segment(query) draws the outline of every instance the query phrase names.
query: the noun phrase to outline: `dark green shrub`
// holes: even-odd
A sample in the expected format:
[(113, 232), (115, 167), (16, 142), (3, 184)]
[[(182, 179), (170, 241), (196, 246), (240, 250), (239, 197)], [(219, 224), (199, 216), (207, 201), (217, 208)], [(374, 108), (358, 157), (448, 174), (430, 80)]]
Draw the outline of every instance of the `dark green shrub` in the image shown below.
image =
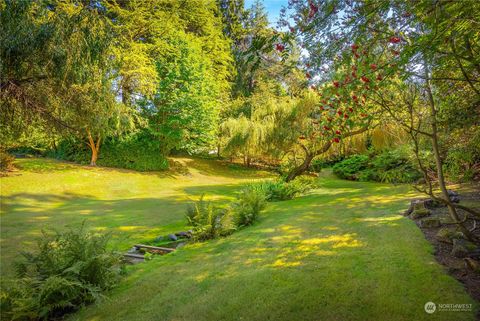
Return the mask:
[(192, 227), (192, 239), (199, 241), (203, 241), (231, 234), (235, 229), (235, 219), (231, 209), (223, 209), (215, 207), (212, 203), (204, 200), (203, 194), (199, 201), (194, 202), (187, 207), (186, 215), (188, 222)]
[[(117, 139), (107, 139), (101, 146), (99, 156), (97, 163), (100, 166), (130, 169), (140, 171), (149, 171), (164, 170), (168, 168), (168, 162), (165, 156), (161, 154), (160, 142), (156, 139), (151, 138), (146, 134), (141, 133), (121, 140)], [(82, 164), (87, 164), (90, 162), (91, 152), (87, 145), (83, 142), (72, 139), (66, 139), (61, 142), (55, 151), (50, 151), (47, 155), (57, 158), (76, 162)]]
[(333, 168), (333, 172), (339, 177), (344, 179), (364, 181), (375, 181), (391, 183), (409, 183), (418, 180), (421, 176), (420, 172), (414, 166), (405, 151), (401, 149), (385, 151), (370, 158), (366, 155), (355, 155), (344, 160), (336, 164)]
[(13, 165), (15, 158), (11, 155), (5, 152), (1, 151), (0, 152), (0, 171), (5, 171), (12, 170), (14, 166)]
[(444, 169), (449, 178), (454, 181), (469, 181), (473, 180), (480, 175), (480, 151), (478, 150), (466, 148), (454, 148), (456, 149), (449, 150), (444, 165)]
[(266, 198), (265, 193), (261, 190), (257, 188), (253, 187), (247, 187), (241, 191), (238, 197), (236, 202), (233, 203), (231, 207), (233, 212), (235, 216), (235, 220), (237, 227), (246, 226), (253, 224), (257, 220), (260, 213), (266, 206)]
[(353, 180), (357, 180), (358, 178), (359, 172), (363, 171), (363, 170), (367, 169), (369, 162), (369, 157), (366, 155), (354, 155), (338, 163), (333, 166), (333, 172), (339, 177), (344, 179)]
[(120, 256), (107, 249), (108, 236), (100, 236), (86, 232), (83, 227), (78, 230), (72, 230), (50, 234), (44, 232), (43, 237), (39, 239), (36, 251), (23, 253), (23, 260), (16, 263), (16, 270), (17, 278), (7, 291), (2, 294), (2, 319), (9, 320), (32, 320), (57, 318), (76, 309), (85, 304), (93, 302), (102, 297), (102, 292), (114, 286), (118, 280), (120, 273)]
[(310, 169), (312, 171), (318, 173), (320, 173), (322, 169), (331, 167), (344, 159), (342, 156), (337, 156), (327, 159), (319, 158), (321, 159), (315, 159), (311, 162)]

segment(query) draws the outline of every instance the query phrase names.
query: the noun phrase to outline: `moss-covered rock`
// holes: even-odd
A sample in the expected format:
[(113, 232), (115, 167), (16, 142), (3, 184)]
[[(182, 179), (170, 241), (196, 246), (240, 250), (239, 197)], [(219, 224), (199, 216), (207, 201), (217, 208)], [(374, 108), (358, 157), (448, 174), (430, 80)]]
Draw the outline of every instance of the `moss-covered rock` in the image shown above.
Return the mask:
[(429, 210), (425, 208), (420, 208), (422, 209), (417, 209), (413, 211), (410, 215), (411, 218), (414, 219), (419, 219), (423, 217), (429, 216), (431, 214), (430, 210)]
[(440, 227), (441, 225), (440, 221), (438, 218), (432, 217), (428, 217), (423, 219), (420, 221), (420, 226), (423, 228), (431, 228)]
[(471, 258), (466, 258), (464, 259), (466, 267), (471, 270), (475, 272), (480, 274), (480, 262), (477, 261)]
[(473, 243), (463, 239), (454, 239), (453, 242), (453, 246), (451, 254), (456, 257), (461, 258), (463, 258), (467, 256), (469, 252), (473, 251), (478, 247)]
[(464, 236), (461, 232), (448, 229), (449, 228), (441, 228), (436, 235), (436, 239), (441, 242), (452, 244), (454, 239), (460, 239), (464, 238)]

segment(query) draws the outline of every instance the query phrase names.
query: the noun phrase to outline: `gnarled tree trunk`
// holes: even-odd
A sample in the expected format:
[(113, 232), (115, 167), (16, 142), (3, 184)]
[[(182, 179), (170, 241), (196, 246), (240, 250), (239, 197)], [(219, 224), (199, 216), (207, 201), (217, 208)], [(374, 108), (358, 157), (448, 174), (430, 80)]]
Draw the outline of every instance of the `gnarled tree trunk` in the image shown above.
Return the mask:
[(290, 171), (285, 180), (287, 182), (288, 182), (294, 179), (298, 176), (305, 172), (309, 167), (315, 155), (307, 153), (302, 164)]
[[(302, 149), (304, 150), (305, 154), (305, 158), (301, 165), (291, 170), (284, 181), (288, 182), (294, 179), (298, 176), (304, 173), (309, 167), (313, 158), (322, 154), (328, 151), (332, 145), (332, 141), (327, 141), (321, 148), (311, 151), (303, 144), (299, 144)], [(368, 130), (369, 124), (367, 126), (354, 131), (348, 133), (342, 136), (342, 139), (356, 135), (364, 132)]]

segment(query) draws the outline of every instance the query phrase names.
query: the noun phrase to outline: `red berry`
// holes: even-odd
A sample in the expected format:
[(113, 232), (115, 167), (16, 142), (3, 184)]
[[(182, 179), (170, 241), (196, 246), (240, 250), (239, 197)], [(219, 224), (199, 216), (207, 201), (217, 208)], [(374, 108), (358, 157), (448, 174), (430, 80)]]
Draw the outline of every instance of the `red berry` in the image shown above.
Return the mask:
[(398, 37), (391, 37), (389, 41), (391, 42), (389, 43), (393, 43), (395, 44), (400, 42), (402, 40)]
[(370, 81), (366, 76), (362, 76), (361, 79), (362, 81), (366, 83), (370, 82)]
[(338, 81), (333, 81), (333, 84), (337, 89), (340, 85)]
[(371, 64), (370, 67), (372, 70), (376, 70), (377, 69), (377, 65), (375, 64)]
[(282, 44), (276, 44), (276, 50), (280, 52), (283, 52), (285, 48), (286, 47)]
[(353, 108), (349, 107), (349, 111), (352, 112), (353, 112)]
[(334, 137), (336, 138), (333, 138), (333, 142), (338, 143), (340, 142), (340, 139), (338, 137)]
[(339, 135), (342, 133), (338, 130), (337, 130), (334, 132), (338, 135)]

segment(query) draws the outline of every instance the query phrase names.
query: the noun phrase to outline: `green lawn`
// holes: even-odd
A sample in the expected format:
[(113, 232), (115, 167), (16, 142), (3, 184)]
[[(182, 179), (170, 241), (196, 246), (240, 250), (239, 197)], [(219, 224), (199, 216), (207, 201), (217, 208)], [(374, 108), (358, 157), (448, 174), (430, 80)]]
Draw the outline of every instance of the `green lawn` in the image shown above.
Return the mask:
[(11, 273), (11, 261), (23, 247), (30, 247), (41, 233), (41, 228), (61, 228), (68, 225), (79, 226), (84, 220), (87, 225), (99, 231), (112, 233), (113, 244), (120, 249), (128, 249), (135, 243), (185, 229), (185, 204), (205, 193), (209, 193), (211, 199), (233, 198), (236, 190), (243, 184), (270, 175), (265, 172), (231, 168), (226, 165), (199, 159), (195, 160), (179, 158), (176, 170), (164, 173), (144, 173), (122, 170), (81, 166), (44, 159), (20, 159), (17, 163), (21, 170), (8, 177), (0, 178), (1, 186), (1, 261), (2, 275)]
[[(259, 223), (223, 239), (189, 245), (173, 253), (130, 268), (127, 277), (109, 295), (110, 299), (95, 306), (91, 306), (70, 317), (73, 320), (282, 320), (475, 320), (474, 312), (436, 312), (432, 315), (424, 313), (424, 304), (429, 301), (440, 303), (473, 303), (461, 284), (447, 274), (433, 257), (433, 249), (413, 222), (399, 215), (408, 205), (409, 187), (344, 181), (327, 174), (320, 178), (321, 188), (294, 200), (269, 204)], [(184, 228), (183, 211), (188, 196), (206, 193), (218, 199), (231, 198), (241, 184), (267, 174), (228, 168), (211, 162), (182, 160), (188, 167), (189, 173), (179, 171), (173, 174), (144, 174), (117, 170), (95, 169), (41, 160), (25, 160), (20, 163), (24, 168), (18, 176), (2, 178), (2, 265), (6, 265), (23, 243), (28, 245), (43, 225), (61, 227), (88, 219), (89, 224), (100, 231), (114, 230), (116, 245), (127, 247), (136, 241)]]

